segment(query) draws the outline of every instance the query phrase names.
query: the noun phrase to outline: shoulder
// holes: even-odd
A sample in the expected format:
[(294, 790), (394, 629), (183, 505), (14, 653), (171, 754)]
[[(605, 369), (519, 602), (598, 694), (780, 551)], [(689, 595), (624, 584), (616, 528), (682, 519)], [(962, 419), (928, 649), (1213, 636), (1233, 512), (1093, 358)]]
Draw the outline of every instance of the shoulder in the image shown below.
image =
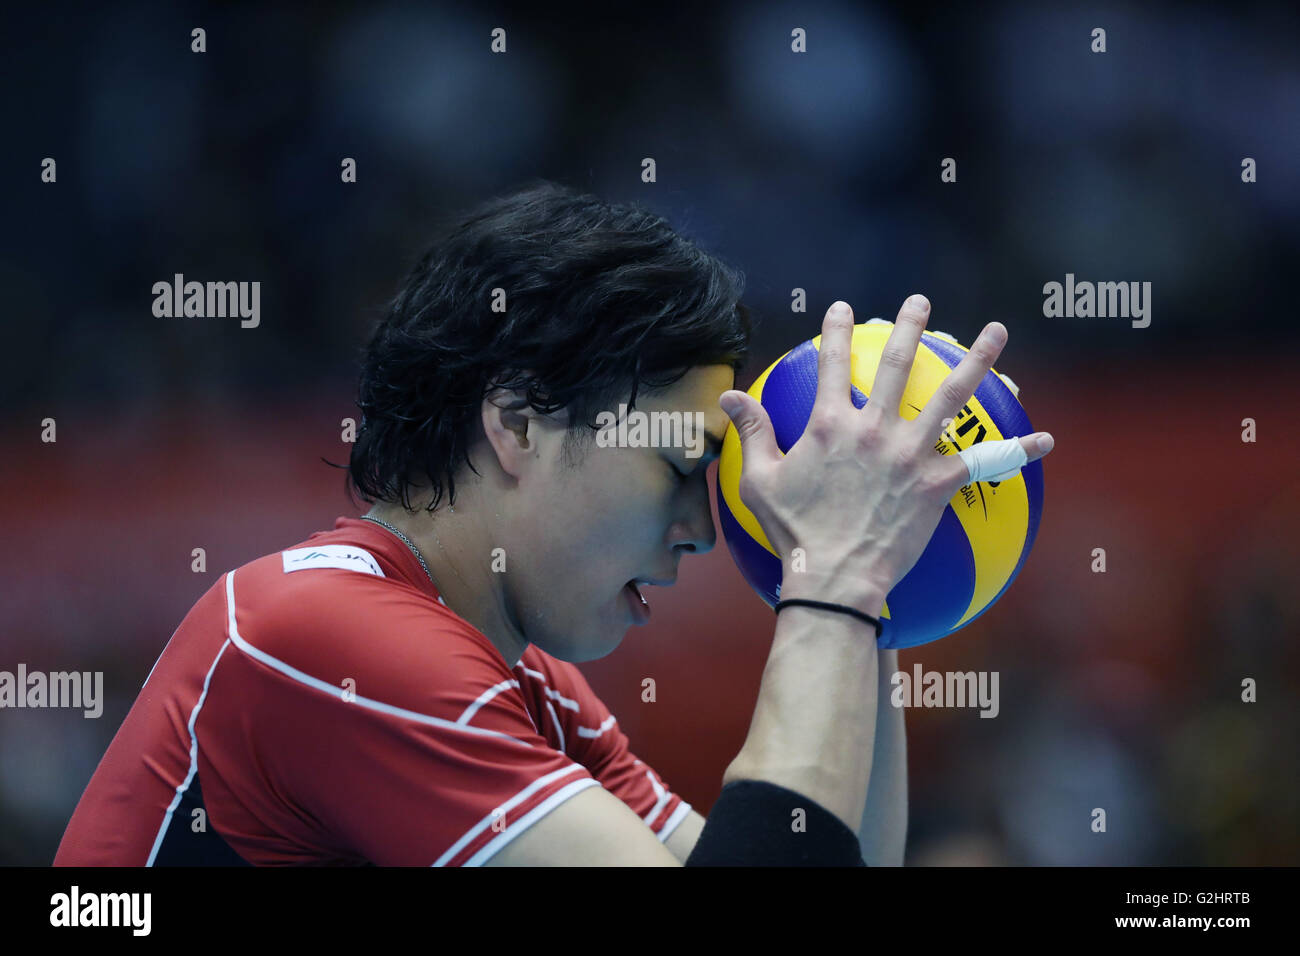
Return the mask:
[(365, 549), (347, 545), (348, 555), (335, 555), (340, 565), (287, 569), (295, 549), (266, 556), (227, 573), (224, 583), (227, 635), (239, 651), (287, 677), (308, 683), (355, 688), (357, 695), (421, 712), (437, 701), (441, 712), (470, 704), (486, 688), (513, 677), (503, 658), (484, 635), (429, 594), (400, 580), (367, 570)]

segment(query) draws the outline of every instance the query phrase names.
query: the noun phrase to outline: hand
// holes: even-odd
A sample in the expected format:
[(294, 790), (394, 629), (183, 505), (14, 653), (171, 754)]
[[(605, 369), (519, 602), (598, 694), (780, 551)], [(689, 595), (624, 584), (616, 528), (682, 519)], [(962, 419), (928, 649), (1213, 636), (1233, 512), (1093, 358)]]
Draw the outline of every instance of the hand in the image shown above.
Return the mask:
[[(729, 390), (719, 398), (737, 430), (742, 449), (741, 499), (756, 517), (785, 565), (781, 598), (800, 596), (845, 603), (877, 616), (888, 593), (915, 564), (931, 538), (948, 502), (971, 478), (965, 461), (957, 455), (942, 455), (934, 449), (948, 419), (954, 419), (1003, 350), (1009, 333), (998, 321), (986, 325), (967, 354), (913, 421), (903, 420), (898, 411), (931, 306), (923, 296), (914, 295), (903, 304), (882, 355), (865, 407), (853, 407), (850, 390), (850, 358), (854, 318), (848, 304), (836, 301), (824, 318), (818, 365), (818, 388), (811, 415), (803, 434), (786, 455), (780, 453), (769, 416), (759, 401), (741, 391)], [(1039, 432), (1018, 439), (1031, 463), (1052, 449), (1051, 435)], [(802, 547), (807, 569), (793, 573), (791, 554)]]

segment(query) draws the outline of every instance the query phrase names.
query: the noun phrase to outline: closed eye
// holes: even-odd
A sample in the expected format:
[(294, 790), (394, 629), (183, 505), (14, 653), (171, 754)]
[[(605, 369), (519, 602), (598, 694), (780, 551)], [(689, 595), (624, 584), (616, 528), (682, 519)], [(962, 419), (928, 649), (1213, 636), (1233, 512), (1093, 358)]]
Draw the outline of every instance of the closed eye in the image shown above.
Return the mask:
[(711, 462), (718, 459), (720, 456), (712, 451), (708, 451), (697, 459), (692, 459), (698, 462), (697, 467), (687, 472), (683, 472), (676, 467), (673, 459), (666, 459), (675, 473), (679, 481), (686, 481), (698, 473), (702, 474), (706, 472)]

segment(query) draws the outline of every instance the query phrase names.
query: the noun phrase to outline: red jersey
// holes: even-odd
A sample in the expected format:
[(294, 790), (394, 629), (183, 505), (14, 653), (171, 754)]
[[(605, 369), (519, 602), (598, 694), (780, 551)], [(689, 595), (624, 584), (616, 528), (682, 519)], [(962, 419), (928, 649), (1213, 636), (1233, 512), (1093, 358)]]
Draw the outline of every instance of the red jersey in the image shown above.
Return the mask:
[(587, 787), (603, 786), (633, 809), (663, 842), (691, 808), (629, 750), (627, 738), (576, 667), (529, 645), (513, 669), (487, 637), (447, 607), (412, 552), (394, 534), (369, 521), (339, 517), (334, 529), (225, 573), (188, 613), (165, 648), (83, 794), (56, 853), (55, 865), (271, 864), (480, 865), (553, 808)]

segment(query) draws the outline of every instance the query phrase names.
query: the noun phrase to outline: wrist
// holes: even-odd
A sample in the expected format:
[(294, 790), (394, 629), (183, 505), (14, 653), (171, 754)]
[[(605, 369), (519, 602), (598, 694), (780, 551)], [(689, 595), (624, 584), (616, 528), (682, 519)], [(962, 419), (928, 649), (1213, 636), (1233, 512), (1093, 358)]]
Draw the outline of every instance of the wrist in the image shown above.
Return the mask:
[(780, 600), (795, 599), (807, 599), (846, 605), (873, 617), (879, 617), (883, 609), (887, 593), (884, 589), (848, 575), (817, 575), (804, 571), (792, 571), (786, 568), (779, 596)]

